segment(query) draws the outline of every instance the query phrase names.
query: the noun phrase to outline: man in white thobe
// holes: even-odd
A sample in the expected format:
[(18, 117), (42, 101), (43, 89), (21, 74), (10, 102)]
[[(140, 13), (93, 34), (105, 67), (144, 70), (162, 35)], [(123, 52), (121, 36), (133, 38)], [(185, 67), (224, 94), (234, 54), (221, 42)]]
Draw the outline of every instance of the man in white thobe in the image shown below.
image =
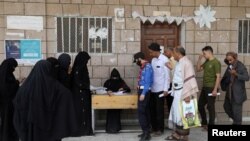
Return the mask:
[[(171, 108), (169, 118), (169, 128), (173, 129), (173, 133), (172, 135), (167, 137), (166, 140), (173, 140), (173, 139), (177, 140), (181, 139), (185, 141), (188, 140), (189, 130), (190, 129), (184, 129), (183, 127), (183, 123), (180, 108), (180, 101), (181, 103), (184, 99), (185, 102), (190, 102), (191, 97), (197, 97), (198, 87), (195, 77), (195, 73), (193, 65), (189, 59), (185, 56), (185, 49), (181, 47), (179, 47), (174, 49), (174, 59), (178, 61), (175, 67), (174, 71), (173, 82), (172, 80), (173, 86), (173, 93), (174, 99)], [(196, 105), (197, 107), (197, 102)]]

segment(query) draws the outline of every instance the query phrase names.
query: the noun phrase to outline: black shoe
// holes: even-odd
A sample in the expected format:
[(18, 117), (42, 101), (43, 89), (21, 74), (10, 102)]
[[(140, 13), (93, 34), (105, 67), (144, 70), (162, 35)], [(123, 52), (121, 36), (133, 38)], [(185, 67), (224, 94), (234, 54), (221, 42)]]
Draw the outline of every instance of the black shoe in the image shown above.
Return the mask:
[(158, 137), (162, 135), (164, 133), (161, 131), (156, 131), (158, 132), (154, 132), (152, 136), (154, 137)]
[(140, 137), (140, 138), (144, 136), (144, 133), (140, 134), (137, 136)]
[(145, 135), (141, 137), (140, 141), (149, 141), (151, 138), (150, 134), (143, 134)]

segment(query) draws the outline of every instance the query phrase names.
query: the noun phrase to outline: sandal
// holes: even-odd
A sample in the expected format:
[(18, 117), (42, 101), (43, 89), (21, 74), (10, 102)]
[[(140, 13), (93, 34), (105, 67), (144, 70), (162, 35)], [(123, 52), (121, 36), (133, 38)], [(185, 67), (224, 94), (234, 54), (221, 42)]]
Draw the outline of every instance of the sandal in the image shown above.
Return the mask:
[(177, 141), (189, 141), (185, 139), (184, 139), (180, 139)]
[(180, 141), (188, 141), (188, 136), (182, 136), (177, 140)]
[(208, 131), (208, 127), (206, 126), (202, 126), (203, 130), (202, 128), (202, 131)]
[(179, 141), (177, 140), (181, 139), (175, 136), (174, 135), (174, 134), (171, 135), (164, 139), (167, 140), (174, 140)]

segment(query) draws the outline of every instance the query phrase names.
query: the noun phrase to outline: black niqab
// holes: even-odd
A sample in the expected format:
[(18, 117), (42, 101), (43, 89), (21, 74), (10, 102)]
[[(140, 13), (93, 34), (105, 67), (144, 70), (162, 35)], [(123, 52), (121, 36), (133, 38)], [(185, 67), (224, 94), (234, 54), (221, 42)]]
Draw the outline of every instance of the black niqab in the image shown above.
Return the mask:
[[(81, 51), (83, 52), (79, 52), (76, 57), (74, 63), (73, 68), (72, 66), (71, 78), (74, 82), (74, 79), (78, 79), (77, 81), (82, 85), (81, 87), (85, 89), (89, 89), (90, 88), (90, 84), (89, 75), (87, 64), (90, 58), (91, 58), (87, 52)], [(78, 78), (73, 78), (76, 73)], [(73, 82), (72, 85), (74, 85)]]
[(56, 58), (52, 57), (48, 57), (50, 58), (47, 58), (47, 61), (51, 64), (52, 68), (52, 70), (51, 71), (54, 78), (58, 79), (59, 67), (59, 62)]
[(62, 54), (58, 57), (58, 61), (61, 68), (62, 69), (64, 69), (68, 71), (69, 67), (71, 63), (71, 58), (69, 54), (64, 53)]
[(69, 54), (64, 53), (62, 54), (58, 57), (59, 66), (58, 79), (65, 87), (70, 89), (70, 76), (68, 72), (71, 61), (71, 58)]
[(121, 88), (123, 87), (121, 83), (123, 83), (123, 81), (121, 77), (120, 78), (120, 74), (117, 69), (114, 68), (111, 73), (110, 78), (107, 82), (109, 82), (104, 84), (107, 84), (103, 86), (107, 88), (107, 90), (109, 90), (115, 92), (116, 92)]
[(9, 93), (6, 93), (7, 89), (6, 84), (9, 83), (16, 82), (16, 79), (13, 73), (18, 64), (16, 60), (13, 58), (9, 58), (5, 60), (4, 60), (1, 65), (0, 68), (0, 75), (1, 73), (0, 82), (0, 90), (1, 96), (3, 96), (7, 94)]
[(123, 88), (124, 92), (129, 92), (131, 91), (130, 88), (129, 88), (121, 77), (119, 71), (115, 68), (114, 68), (111, 73), (110, 78), (110, 79), (105, 82), (104, 87), (107, 88), (108, 91), (112, 91), (115, 92), (119, 91), (120, 88)]

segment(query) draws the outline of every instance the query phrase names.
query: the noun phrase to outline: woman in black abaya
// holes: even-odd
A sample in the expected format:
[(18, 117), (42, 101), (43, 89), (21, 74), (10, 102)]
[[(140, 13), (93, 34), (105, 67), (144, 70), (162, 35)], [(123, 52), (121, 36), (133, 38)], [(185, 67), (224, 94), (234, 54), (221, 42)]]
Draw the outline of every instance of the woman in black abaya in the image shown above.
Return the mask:
[(77, 128), (76, 122), (75, 112), (71, 92), (55, 79), (52, 72), (54, 68), (52, 66), (47, 60), (42, 60), (37, 62), (28, 77), (18, 91), (15, 99), (14, 100), (15, 113), (14, 114), (14, 124), (18, 134), (22, 141), (54, 141), (62, 139), (62, 138), (71, 136)]
[[(112, 92), (124, 91), (122, 92), (126, 93), (131, 91), (130, 89), (125, 82), (121, 77), (120, 74), (117, 69), (114, 68), (111, 73), (110, 79), (109, 79), (104, 83), (104, 87), (107, 88), (108, 93), (111, 95), (112, 95)], [(106, 127), (106, 132), (109, 133), (118, 133), (121, 129), (121, 125), (120, 114), (121, 110), (117, 109), (109, 109), (108, 111), (107, 109)]]
[(10, 58), (3, 61), (0, 67), (0, 75), (1, 73), (0, 82), (0, 110), (1, 120), (0, 139), (2, 141), (18, 141), (18, 137), (13, 124), (13, 119), (14, 107), (12, 101), (14, 98), (19, 87), (19, 83), (16, 79), (13, 73), (18, 64), (16, 60), (12, 58)]
[(90, 85), (90, 81), (89, 74), (87, 66), (88, 61), (90, 58), (89, 54), (87, 52), (81, 51), (83, 52), (79, 52), (75, 59), (71, 74), (71, 87), (73, 95), (74, 102), (77, 116), (78, 125), (78, 131), (76, 135), (74, 136), (93, 135), (91, 113), (91, 98)]
[(69, 54), (64, 53), (62, 54), (58, 57), (59, 66), (58, 79), (65, 87), (66, 87), (70, 89), (70, 80), (69, 69), (71, 62), (71, 58)]
[(59, 77), (59, 62), (56, 58), (52, 57), (50, 57), (46, 59), (51, 65), (52, 67), (52, 73), (53, 77), (57, 79), (58, 81)]

